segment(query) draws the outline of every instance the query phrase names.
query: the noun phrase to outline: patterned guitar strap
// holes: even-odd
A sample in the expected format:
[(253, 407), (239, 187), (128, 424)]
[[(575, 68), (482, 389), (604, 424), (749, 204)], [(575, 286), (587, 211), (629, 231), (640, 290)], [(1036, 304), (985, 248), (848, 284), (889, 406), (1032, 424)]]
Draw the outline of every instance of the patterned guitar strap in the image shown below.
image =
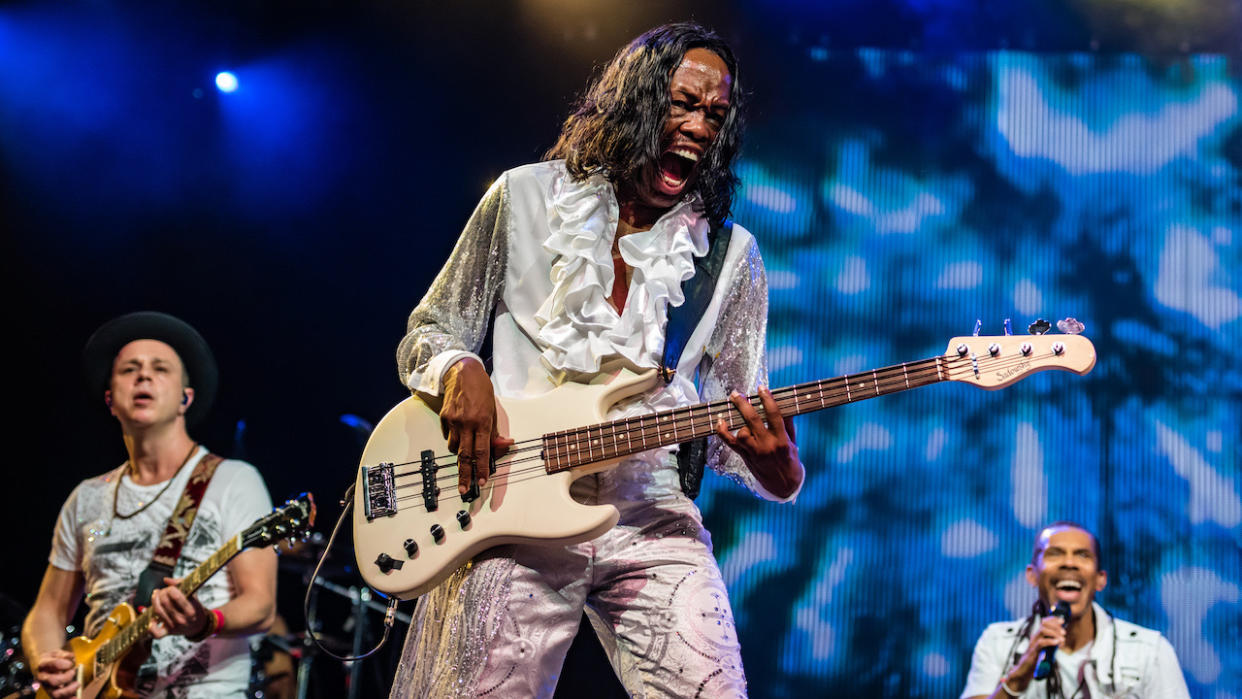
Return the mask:
[(208, 453), (202, 457), (191, 474), (168, 522), (162, 538), (155, 550), (152, 561), (140, 576), (133, 603), (140, 609), (149, 605), (154, 590), (165, 586), (164, 577), (171, 577), (191, 528), (206, 489), (223, 457)]

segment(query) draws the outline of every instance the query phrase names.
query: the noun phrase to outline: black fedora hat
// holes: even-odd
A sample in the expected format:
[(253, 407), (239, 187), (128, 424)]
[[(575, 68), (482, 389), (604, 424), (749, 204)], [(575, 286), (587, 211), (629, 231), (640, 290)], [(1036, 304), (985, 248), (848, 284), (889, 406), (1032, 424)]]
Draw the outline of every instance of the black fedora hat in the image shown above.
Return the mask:
[(106, 322), (93, 333), (83, 349), (83, 367), (88, 389), (94, 397), (100, 396), (109, 386), (115, 357), (124, 346), (133, 341), (143, 339), (158, 340), (171, 346), (179, 356), (195, 392), (194, 399), (186, 413), (187, 424), (195, 424), (203, 418), (210, 408), (218, 389), (218, 370), (213, 354), (203, 337), (190, 325), (172, 315), (151, 311), (143, 311), (126, 314)]

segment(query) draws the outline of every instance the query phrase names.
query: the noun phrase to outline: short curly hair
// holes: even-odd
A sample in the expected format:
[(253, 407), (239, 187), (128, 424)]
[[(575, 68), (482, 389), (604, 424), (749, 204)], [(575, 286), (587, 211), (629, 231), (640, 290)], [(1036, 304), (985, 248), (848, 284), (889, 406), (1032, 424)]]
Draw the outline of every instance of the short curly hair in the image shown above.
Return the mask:
[(1032, 553), (1031, 564), (1035, 565), (1043, 550), (1042, 541), (1044, 533), (1051, 529), (1070, 528), (1081, 530), (1090, 536), (1093, 546), (1093, 550), (1096, 560), (1096, 567), (1098, 571), (1104, 569), (1099, 541), (1095, 533), (1086, 527), (1074, 521), (1068, 520), (1058, 520), (1043, 527), (1037, 532)]

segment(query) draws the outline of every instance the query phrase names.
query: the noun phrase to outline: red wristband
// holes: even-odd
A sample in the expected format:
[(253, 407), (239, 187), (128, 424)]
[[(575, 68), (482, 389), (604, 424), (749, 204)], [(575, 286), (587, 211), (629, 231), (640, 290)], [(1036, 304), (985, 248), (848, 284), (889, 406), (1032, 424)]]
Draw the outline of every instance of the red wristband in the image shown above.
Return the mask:
[(205, 641), (218, 633), (222, 627), (223, 621), (223, 617), (218, 610), (207, 610), (208, 614), (203, 629), (194, 635), (186, 635), (187, 640), (196, 643), (200, 643)]

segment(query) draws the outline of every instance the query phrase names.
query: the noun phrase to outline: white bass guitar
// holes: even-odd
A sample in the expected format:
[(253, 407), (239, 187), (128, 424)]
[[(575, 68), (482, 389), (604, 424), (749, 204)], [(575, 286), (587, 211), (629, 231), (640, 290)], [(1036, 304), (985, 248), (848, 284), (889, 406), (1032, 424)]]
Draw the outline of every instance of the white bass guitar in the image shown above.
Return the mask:
[[(718, 419), (723, 418), (733, 431), (744, 424), (734, 404), (724, 400), (606, 422), (603, 417), (614, 403), (650, 388), (659, 378), (654, 369), (639, 375), (624, 370), (598, 385), (566, 384), (538, 397), (521, 400), (498, 398), (498, 429), (517, 441), (507, 453), (493, 460), (492, 473), (481, 492), (463, 497), (457, 492), (458, 474), (456, 456), (448, 450), (437, 413), (414, 396), (402, 401), (377, 424), (365, 448), (354, 491), (354, 544), (359, 571), (370, 587), (405, 600), (427, 592), (479, 552), (504, 543), (568, 544), (595, 538), (615, 525), (620, 515), (612, 505), (585, 506), (570, 498), (570, 483), (585, 475), (614, 467), (626, 456), (654, 448), (682, 443), (714, 433)], [(945, 381), (956, 381), (987, 389), (1004, 388), (1037, 371), (1060, 369), (1086, 375), (1097, 361), (1093, 344), (1080, 334), (955, 337), (941, 356), (771, 391), (783, 414), (791, 416)], [(762, 416), (764, 412), (758, 396), (749, 399)]]

